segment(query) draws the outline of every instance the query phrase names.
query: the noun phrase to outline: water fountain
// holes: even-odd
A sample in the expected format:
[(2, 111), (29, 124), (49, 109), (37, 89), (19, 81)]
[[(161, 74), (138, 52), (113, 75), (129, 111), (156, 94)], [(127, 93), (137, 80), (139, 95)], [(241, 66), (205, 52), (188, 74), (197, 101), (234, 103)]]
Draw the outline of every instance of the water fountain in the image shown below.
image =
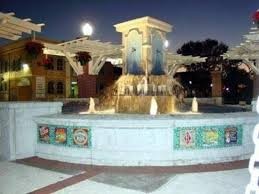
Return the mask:
[(179, 83), (168, 74), (166, 63), (166, 49), (164, 45), (166, 41), (166, 33), (171, 31), (172, 26), (166, 23), (149, 17), (139, 19), (115, 25), (117, 31), (122, 33), (123, 45), (123, 59), (124, 63), (123, 70), (123, 74), (114, 85), (118, 94), (114, 95), (114, 100), (108, 99), (103, 101), (104, 104), (109, 104), (115, 101), (116, 106), (115, 109), (117, 113), (149, 113), (152, 99), (155, 95), (159, 113), (169, 113), (176, 112), (178, 107), (180, 94), (183, 93), (183, 88), (180, 83)]
[[(48, 115), (35, 118), (38, 128), (38, 142), (35, 149), (36, 155), (44, 158), (97, 165), (130, 166), (165, 166), (199, 164), (224, 162), (249, 158), (253, 150), (253, 145), (251, 137), (251, 132), (258, 119), (253, 112), (241, 113), (207, 114), (175, 115), (170, 113), (176, 112), (183, 99), (183, 87), (169, 75), (166, 63), (167, 59), (164, 44), (166, 37), (166, 33), (171, 31), (172, 26), (159, 20), (149, 17), (145, 17), (115, 25), (116, 30), (122, 33), (123, 74), (114, 85), (108, 88), (100, 100), (101, 108), (114, 108), (116, 114), (102, 114), (102, 111), (97, 111), (98, 114), (88, 114), (84, 115), (66, 114)], [(198, 112), (197, 98), (193, 98), (193, 112)], [(60, 142), (56, 133), (62, 134), (66, 139)], [(93, 100), (88, 112), (95, 111)], [(39, 131), (44, 128), (45, 136), (41, 137)], [(76, 136), (83, 136), (88, 138), (81, 139)]]

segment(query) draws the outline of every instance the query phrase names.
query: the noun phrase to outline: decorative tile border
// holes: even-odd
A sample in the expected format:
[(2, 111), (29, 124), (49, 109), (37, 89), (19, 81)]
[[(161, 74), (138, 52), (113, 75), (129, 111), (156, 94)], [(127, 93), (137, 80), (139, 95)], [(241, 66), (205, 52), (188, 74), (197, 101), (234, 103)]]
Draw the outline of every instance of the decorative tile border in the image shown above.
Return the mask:
[(174, 129), (173, 130), (173, 146), (175, 150), (201, 149), (218, 148), (233, 146), (242, 145), (243, 129), (242, 125), (231, 125), (229, 126), (225, 125), (223, 126), (212, 126), (190, 127), (178, 127)]
[(91, 131), (90, 127), (72, 126), (64, 126), (60, 125), (54, 126), (55, 125), (38, 124), (37, 131), (38, 139), (38, 143), (49, 144), (60, 146), (74, 147), (85, 148), (91, 148)]

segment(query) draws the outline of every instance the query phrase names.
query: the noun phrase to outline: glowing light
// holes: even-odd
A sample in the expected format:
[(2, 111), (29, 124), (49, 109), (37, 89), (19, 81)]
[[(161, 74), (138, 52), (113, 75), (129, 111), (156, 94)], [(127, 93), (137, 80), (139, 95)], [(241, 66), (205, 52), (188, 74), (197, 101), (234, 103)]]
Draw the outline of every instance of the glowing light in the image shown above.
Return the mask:
[(192, 81), (189, 81), (190, 86), (192, 83)]
[(83, 24), (82, 28), (82, 32), (84, 36), (91, 36), (93, 33), (93, 27), (88, 23), (84, 23), (86, 24)]
[(213, 84), (211, 82), (210, 87), (213, 87)]
[(29, 69), (29, 65), (27, 64), (22, 64), (23, 71), (28, 71)]
[(170, 41), (166, 40), (164, 42), (164, 48), (168, 48), (169, 46), (169, 42)]

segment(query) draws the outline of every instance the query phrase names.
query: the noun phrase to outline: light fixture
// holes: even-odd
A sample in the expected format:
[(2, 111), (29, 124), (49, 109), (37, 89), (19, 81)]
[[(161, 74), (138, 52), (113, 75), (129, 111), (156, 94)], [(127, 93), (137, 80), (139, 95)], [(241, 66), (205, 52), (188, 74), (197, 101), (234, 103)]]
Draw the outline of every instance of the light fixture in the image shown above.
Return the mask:
[(192, 83), (192, 81), (189, 81), (190, 86)]
[(93, 33), (93, 29), (92, 25), (88, 24), (90, 23), (86, 23), (82, 25), (82, 32), (84, 36), (91, 36)]
[(164, 48), (166, 48), (166, 50), (169, 46), (169, 42), (170, 41), (166, 40), (164, 42)]
[(22, 64), (23, 71), (28, 71), (29, 69), (29, 65), (27, 64)]

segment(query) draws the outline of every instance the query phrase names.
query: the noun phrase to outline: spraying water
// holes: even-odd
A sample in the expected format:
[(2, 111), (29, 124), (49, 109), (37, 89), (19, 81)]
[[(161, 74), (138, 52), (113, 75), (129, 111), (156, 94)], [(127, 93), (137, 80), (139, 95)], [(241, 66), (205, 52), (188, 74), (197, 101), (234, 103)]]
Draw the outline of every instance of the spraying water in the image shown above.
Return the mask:
[(156, 100), (155, 97), (152, 97), (151, 101), (150, 110), (150, 115), (154, 115), (152, 116), (157, 115), (158, 105)]

